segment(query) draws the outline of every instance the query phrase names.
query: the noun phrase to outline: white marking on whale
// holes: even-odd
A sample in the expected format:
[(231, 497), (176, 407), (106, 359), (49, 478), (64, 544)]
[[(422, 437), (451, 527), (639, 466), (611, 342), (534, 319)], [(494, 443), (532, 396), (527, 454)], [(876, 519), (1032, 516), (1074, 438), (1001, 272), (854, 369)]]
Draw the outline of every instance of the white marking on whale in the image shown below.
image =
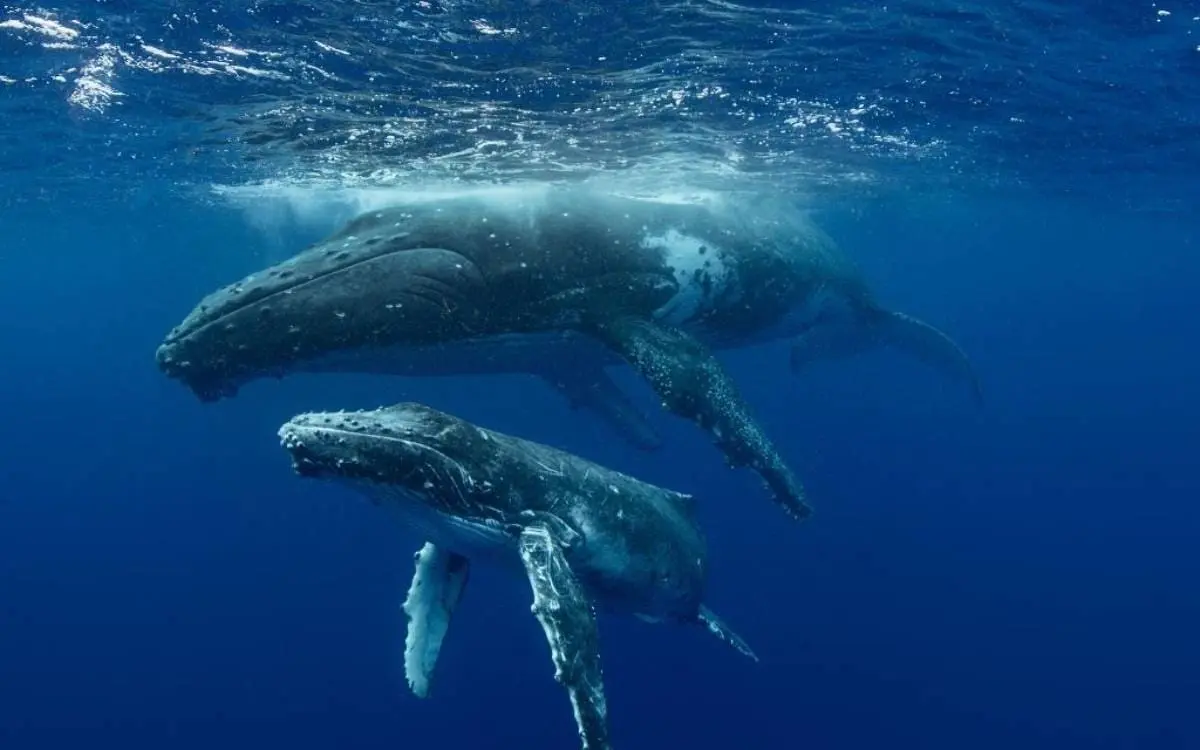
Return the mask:
[(718, 299), (736, 282), (734, 271), (722, 261), (720, 250), (711, 243), (672, 228), (663, 234), (644, 236), (640, 244), (649, 251), (660, 250), (664, 253), (664, 261), (671, 270), (678, 286), (678, 292), (653, 314), (656, 319), (674, 325), (683, 325), (716, 308)]

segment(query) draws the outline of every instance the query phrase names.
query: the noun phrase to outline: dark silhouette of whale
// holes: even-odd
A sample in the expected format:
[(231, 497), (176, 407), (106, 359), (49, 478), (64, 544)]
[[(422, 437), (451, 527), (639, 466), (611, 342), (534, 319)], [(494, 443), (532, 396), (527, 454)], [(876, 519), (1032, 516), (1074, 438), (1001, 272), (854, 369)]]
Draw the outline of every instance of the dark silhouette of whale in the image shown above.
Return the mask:
[(703, 604), (707, 561), (706, 545), (688, 496), (649, 484), (550, 447), (478, 427), (459, 418), (414, 402), (372, 411), (303, 414), (288, 421), (278, 432), (298, 474), (350, 484), (377, 504), (388, 506), (429, 540), (415, 556), (416, 570), (403, 608), (409, 618), (405, 655), (406, 677), (414, 693), (425, 698), (442, 644), (466, 585), (473, 560), (485, 559), (526, 575), (532, 588), (533, 612), (546, 634), (557, 679), (569, 693), (584, 750), (606, 750), (610, 745), (594, 607), (647, 620), (699, 624), (746, 655), (756, 658), (746, 644)]
[(606, 365), (626, 362), (642, 374), (672, 413), (693, 420), (710, 433), (732, 466), (748, 466), (764, 479), (778, 502), (795, 517), (809, 514), (802, 488), (751, 415), (738, 390), (709, 350), (790, 337), (793, 369), (815, 358), (851, 353), (887, 343), (912, 353), (980, 390), (967, 358), (946, 335), (911, 317), (883, 309), (825, 234), (806, 220), (731, 204), (689, 205), (634, 199), (573, 186), (442, 198), (370, 212), (300, 254), (209, 295), (166, 338), (156, 353), (160, 368), (207, 400), (228, 396), (249, 379), (298, 371), (344, 371), (426, 375), (496, 372), (538, 373), (579, 405), (596, 409), (644, 447), (658, 442), (653, 429), (603, 372)]

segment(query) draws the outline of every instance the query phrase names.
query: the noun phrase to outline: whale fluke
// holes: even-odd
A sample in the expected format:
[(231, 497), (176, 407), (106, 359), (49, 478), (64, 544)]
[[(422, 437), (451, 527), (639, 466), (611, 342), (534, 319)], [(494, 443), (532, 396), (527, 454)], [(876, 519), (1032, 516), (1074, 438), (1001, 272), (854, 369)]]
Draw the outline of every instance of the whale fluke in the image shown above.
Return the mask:
[(953, 380), (964, 383), (970, 388), (976, 405), (982, 406), (983, 398), (981, 383), (967, 355), (949, 336), (938, 329), (912, 316), (903, 313), (879, 309), (874, 309), (855, 320), (821, 322), (793, 340), (790, 356), (792, 373), (797, 373), (812, 362), (823, 359), (846, 358), (883, 346), (887, 346), (905, 353), (927, 364)]

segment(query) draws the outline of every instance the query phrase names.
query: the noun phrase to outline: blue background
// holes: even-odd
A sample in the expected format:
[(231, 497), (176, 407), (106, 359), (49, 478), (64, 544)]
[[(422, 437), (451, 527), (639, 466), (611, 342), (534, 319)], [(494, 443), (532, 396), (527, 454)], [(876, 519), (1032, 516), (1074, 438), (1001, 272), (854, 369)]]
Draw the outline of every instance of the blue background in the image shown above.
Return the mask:
[[(1194, 215), (1115, 214), (1020, 196), (891, 196), (819, 218), (862, 267), (885, 303), (940, 325), (969, 351), (985, 382), (986, 407), (976, 412), (966, 393), (896, 354), (879, 353), (789, 376), (784, 344), (722, 355), (755, 411), (809, 488), (817, 513), (807, 524), (789, 523), (747, 473), (730, 471), (697, 429), (658, 411), (669, 445), (656, 457), (636, 453), (530, 378), (415, 380), (302, 375), (248, 386), (236, 399), (206, 406), (155, 370), (153, 348), (200, 295), (265, 263), (267, 242), (236, 213), (164, 194), (123, 211), (101, 210), (84, 201), (12, 203), (3, 220), (0, 408), (0, 747), (234, 748), (574, 747), (574, 728), (522, 581), (478, 568), (442, 656), (432, 698), (420, 702), (404, 689), (402, 600), (420, 538), (349, 492), (295, 478), (274, 432), (294, 412), (422, 400), (490, 427), (553, 443), (658, 483), (696, 493), (711, 546), (711, 605), (758, 651), (763, 663), (751, 664), (700, 631), (604, 617), (600, 631), (613, 732), (618, 747), (1196, 748), (1200, 687), (1197, 439), (1196, 224)], [(650, 409), (655, 399), (630, 372), (617, 377)], [(296, 230), (281, 239), (289, 253), (320, 233)]]

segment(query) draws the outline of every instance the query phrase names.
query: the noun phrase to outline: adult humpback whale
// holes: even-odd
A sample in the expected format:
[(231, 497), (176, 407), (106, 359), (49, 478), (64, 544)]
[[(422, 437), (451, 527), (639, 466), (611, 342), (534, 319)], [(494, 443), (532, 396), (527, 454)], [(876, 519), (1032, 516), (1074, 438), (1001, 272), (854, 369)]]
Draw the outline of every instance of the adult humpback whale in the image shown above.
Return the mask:
[(649, 620), (699, 624), (752, 659), (752, 651), (703, 604), (706, 575), (706, 545), (689, 497), (652, 485), (550, 447), (481, 428), (455, 417), (414, 402), (373, 411), (303, 414), (288, 421), (278, 432), (298, 474), (348, 483), (378, 504), (392, 508), (428, 540), (415, 557), (416, 570), (403, 608), (409, 617), (405, 656), (406, 676), (414, 693), (425, 698), (448, 627), (465, 588), (472, 560), (487, 559), (527, 575), (534, 596), (532, 609), (548, 640), (556, 678), (569, 693), (584, 750), (610, 749), (594, 607), (620, 614), (633, 614)]
[(777, 501), (797, 518), (808, 514), (801, 487), (758, 425), (710, 350), (793, 336), (792, 367), (828, 352), (845, 353), (881, 343), (896, 345), (977, 386), (965, 356), (944, 334), (910, 317), (882, 309), (827, 236), (807, 221), (732, 204), (676, 204), (630, 198), (576, 187), (551, 187), (431, 200), (367, 213), (300, 254), (207, 296), (157, 349), (161, 370), (185, 383), (203, 400), (233, 394), (241, 383), (266, 375), (302, 371), (347, 371), (426, 375), (489, 372), (533, 372), (555, 384), (578, 404), (597, 408), (646, 444), (654, 444), (654, 433), (602, 372), (606, 365), (626, 361), (642, 374), (673, 413), (697, 422), (711, 434), (732, 465), (749, 466), (766, 481)]

